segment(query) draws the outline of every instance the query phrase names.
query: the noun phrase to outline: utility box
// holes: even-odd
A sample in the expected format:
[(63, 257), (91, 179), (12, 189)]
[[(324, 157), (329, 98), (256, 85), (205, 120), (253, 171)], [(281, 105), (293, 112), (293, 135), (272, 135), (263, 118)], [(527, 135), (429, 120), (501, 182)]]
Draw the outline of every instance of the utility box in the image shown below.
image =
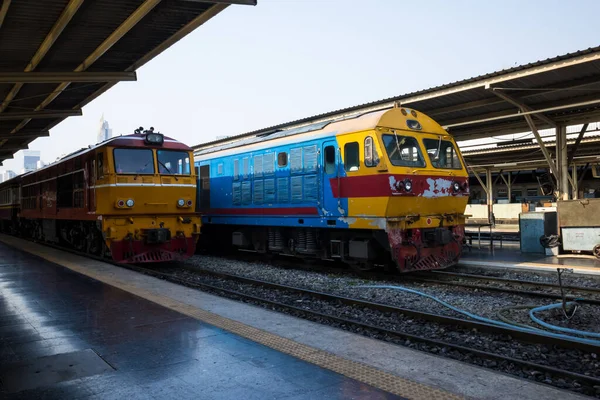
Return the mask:
[(600, 198), (588, 198), (579, 200), (567, 200), (558, 202), (557, 207), (563, 247), (564, 251), (577, 251), (592, 252), (596, 257), (600, 258)]
[(534, 253), (545, 254), (545, 249), (540, 242), (540, 237), (546, 235), (557, 235), (557, 212), (527, 212), (519, 214), (520, 238), (521, 253)]

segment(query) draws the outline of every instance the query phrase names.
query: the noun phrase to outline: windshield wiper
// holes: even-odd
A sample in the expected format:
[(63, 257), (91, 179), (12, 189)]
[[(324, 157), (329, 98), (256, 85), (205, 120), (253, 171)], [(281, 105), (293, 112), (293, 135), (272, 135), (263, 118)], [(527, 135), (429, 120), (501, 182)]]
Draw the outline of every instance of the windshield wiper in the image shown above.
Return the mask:
[(178, 181), (177, 175), (176, 177), (175, 174), (163, 163), (159, 160), (158, 159), (158, 163), (166, 169), (169, 174), (174, 176), (175, 180)]
[(434, 156), (434, 159), (435, 161), (439, 161), (440, 152), (441, 148), (442, 137), (440, 136), (439, 135), (438, 147)]

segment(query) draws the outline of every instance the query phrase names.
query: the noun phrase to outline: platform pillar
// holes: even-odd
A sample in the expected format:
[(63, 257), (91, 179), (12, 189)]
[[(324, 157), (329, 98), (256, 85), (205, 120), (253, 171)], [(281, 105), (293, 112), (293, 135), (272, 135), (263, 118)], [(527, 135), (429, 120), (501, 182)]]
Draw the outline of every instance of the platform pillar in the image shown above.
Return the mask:
[(490, 168), (486, 169), (486, 184), (487, 188), (486, 192), (487, 196), (488, 216), (488, 222), (493, 225), (494, 225), (493, 205), (493, 189), (492, 174)]
[(556, 130), (556, 137), (557, 161), (559, 176), (557, 176), (558, 189), (559, 193), (559, 199), (568, 201), (570, 192), (569, 183), (568, 158), (567, 143), (566, 126), (562, 125), (557, 125)]

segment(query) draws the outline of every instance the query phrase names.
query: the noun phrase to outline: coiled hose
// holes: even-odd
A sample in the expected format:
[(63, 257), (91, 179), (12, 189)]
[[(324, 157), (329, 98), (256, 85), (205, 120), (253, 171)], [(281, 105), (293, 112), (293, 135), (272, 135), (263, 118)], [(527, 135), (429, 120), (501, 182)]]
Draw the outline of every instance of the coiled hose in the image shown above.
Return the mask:
[[(537, 307), (530, 310), (529, 315), (532, 320), (538, 324), (548, 329), (563, 332), (584, 336), (598, 338), (600, 339), (600, 333), (576, 330), (574, 329), (566, 328), (549, 324), (543, 321), (534, 315), (537, 312), (562, 307), (562, 303), (558, 303), (549, 305)], [(576, 302), (567, 302), (567, 305), (571, 305)]]
[[(392, 289), (414, 294), (428, 298), (452, 310), (476, 320), (490, 324), (500, 326), (527, 333), (535, 333), (543, 336), (573, 341), (596, 346), (600, 346), (600, 340), (581, 338), (573, 336), (550, 332), (541, 329), (530, 327), (519, 326), (483, 317), (455, 307), (436, 297), (416, 290), (400, 286), (390, 285), (361, 285), (356, 287), (369, 288)], [(600, 337), (600, 335), (592, 332), (572, 330), (567, 328), (557, 327), (546, 323), (540, 320), (541, 325), (553, 330), (563, 331), (564, 330), (584, 336)], [(539, 307), (531, 311), (542, 311), (542, 309), (553, 308), (563, 305), (559, 303), (546, 306)], [(533, 312), (530, 312), (531, 317)], [(535, 319), (539, 320), (536, 316)]]
[(559, 246), (560, 244), (560, 239), (558, 235), (542, 235), (540, 238), (540, 244), (545, 248), (554, 248)]

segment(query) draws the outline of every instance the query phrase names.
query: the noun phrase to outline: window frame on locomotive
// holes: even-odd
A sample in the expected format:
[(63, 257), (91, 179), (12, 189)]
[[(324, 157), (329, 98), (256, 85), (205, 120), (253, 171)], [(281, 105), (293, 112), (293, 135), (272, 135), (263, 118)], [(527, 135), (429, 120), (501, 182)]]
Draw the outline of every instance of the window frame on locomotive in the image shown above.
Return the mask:
[[(114, 147), (112, 150), (112, 166), (116, 175), (132, 175), (136, 176), (140, 175), (165, 176), (183, 176), (188, 177), (193, 175), (194, 170), (192, 165), (193, 161), (193, 153), (189, 151), (178, 149), (162, 149), (131, 147), (123, 146), (125, 147)], [(135, 151), (138, 150), (150, 151), (152, 155), (152, 172), (119, 172), (117, 166), (117, 160), (116, 151), (119, 150), (131, 150)], [(183, 160), (187, 159), (188, 160), (186, 172), (178, 173), (178, 169), (172, 173), (165, 173), (161, 172), (159, 156), (158, 151), (186, 154), (186, 156)], [(101, 179), (104, 176), (97, 176), (97, 179)], [(182, 172), (185, 167), (182, 162), (183, 167)], [(98, 155), (103, 154), (100, 151)]]
[[(380, 162), (383, 161), (393, 168), (401, 168), (424, 169), (432, 168), (441, 171), (466, 171), (465, 163), (463, 158), (453, 137), (446, 133), (416, 132), (402, 129), (386, 129), (381, 131), (367, 133), (365, 136), (373, 135), (377, 139), (378, 145), (382, 150), (383, 156), (380, 156)], [(421, 157), (424, 165), (420, 166), (412, 165), (413, 166), (394, 165), (391, 161), (383, 139), (383, 135), (390, 135), (394, 136), (394, 134), (406, 137), (410, 137), (416, 140)], [(437, 141), (440, 140), (450, 142), (460, 163), (460, 167), (454, 168), (442, 168), (434, 166), (424, 144), (424, 139), (432, 139)]]

